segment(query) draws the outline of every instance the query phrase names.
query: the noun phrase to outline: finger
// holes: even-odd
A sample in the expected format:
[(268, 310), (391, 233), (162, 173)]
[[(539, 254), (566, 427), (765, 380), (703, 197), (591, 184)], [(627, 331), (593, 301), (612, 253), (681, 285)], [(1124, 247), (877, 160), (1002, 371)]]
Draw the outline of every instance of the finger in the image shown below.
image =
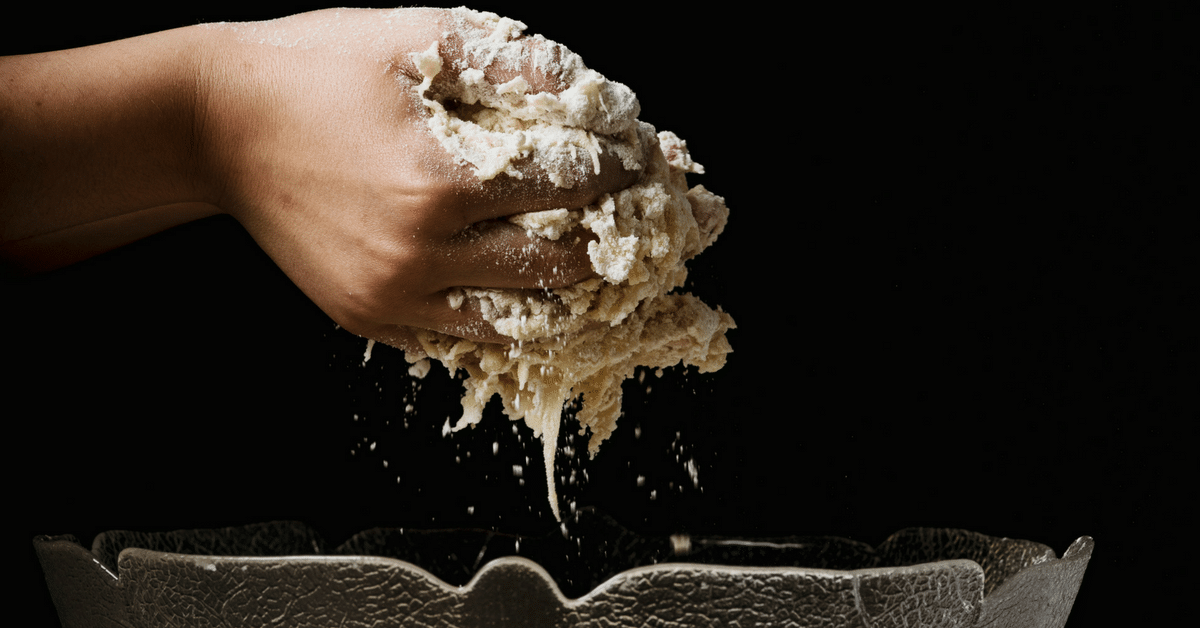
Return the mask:
[(446, 292), (431, 295), (422, 305), (411, 308), (403, 322), (374, 322), (352, 318), (338, 321), (341, 326), (351, 333), (406, 351), (421, 351), (421, 344), (414, 332), (418, 327), (477, 342), (498, 343), (511, 343), (515, 340), (496, 331), (495, 327), (484, 319), (475, 300), (466, 300), (456, 309), (450, 306)]
[(430, 312), (434, 319), (426, 328), (435, 330), (448, 335), (478, 342), (507, 344), (515, 342), (514, 339), (498, 332), (493, 325), (485, 320), (479, 308), (479, 302), (474, 299), (466, 299), (456, 308), (451, 307), (444, 293), (438, 301), (438, 306)]
[[(436, 322), (425, 327), (454, 337), (467, 339), (476, 342), (485, 343), (514, 344), (517, 340), (497, 331), (493, 325), (485, 320), (479, 308), (479, 302), (474, 299), (465, 299), (457, 309), (450, 308), (448, 304), (435, 313)], [(591, 321), (583, 324), (582, 329), (590, 329), (609, 325), (601, 321)], [(441, 302), (447, 304), (444, 297)]]
[[(452, 137), (426, 128), (413, 128), (417, 137), (429, 138), (423, 160), (435, 166), (429, 169), (451, 183), (466, 224), (526, 212), (560, 208), (578, 208), (596, 201), (604, 194), (627, 188), (638, 180), (642, 164), (626, 163), (612, 150), (614, 142), (628, 143), (635, 136), (625, 132), (618, 138), (557, 127), (564, 135), (551, 142), (535, 141), (524, 157), (510, 153), (484, 167), (480, 153), (464, 159), (463, 150), (481, 150), (477, 144), (464, 148), (473, 141), (483, 142), (485, 154), (502, 135), (519, 135), (514, 131), (483, 140), (464, 140), (458, 131)], [(438, 54), (442, 60), (431, 87), (421, 94), (409, 93), (416, 123), (427, 126), (433, 117), (450, 115), (459, 120), (471, 120), (483, 106), (477, 104), (465, 105), (458, 101), (462, 88), (458, 77), (467, 69), (482, 68), (485, 82), (495, 86), (520, 77), (525, 82), (524, 93), (548, 92), (559, 93), (569, 84), (563, 78), (562, 58), (573, 55), (559, 44), (542, 39), (523, 37), (509, 41), (488, 40), (488, 52), (479, 52), (479, 44), (496, 24), (484, 24), (477, 13), (451, 11), (438, 14), (442, 23)], [(401, 71), (416, 88), (424, 78), (412, 57), (405, 56), (396, 60), (412, 67), (412, 73)], [(530, 134), (528, 141), (546, 131), (527, 130)], [(426, 108), (425, 97), (440, 103)], [(576, 69), (568, 64), (570, 74)]]
[(588, 243), (596, 239), (590, 231), (576, 227), (552, 240), (530, 232), (519, 226), (503, 220), (478, 222), (457, 236), (444, 246), (444, 254), (455, 262), (444, 266), (451, 274), (441, 279), (447, 287), (516, 288), (556, 288), (572, 285), (595, 276), (588, 254)]
[(451, 336), (477, 342), (505, 344), (515, 342), (514, 339), (498, 332), (492, 324), (486, 321), (480, 310), (478, 300), (466, 299), (457, 307), (451, 307), (446, 291), (431, 296), (425, 307), (417, 311), (417, 321), (407, 326), (382, 324), (377, 326), (378, 332), (402, 343), (409, 343), (413, 349), (420, 346), (413, 332), (412, 326), (435, 331)]
[(569, 65), (570, 51), (560, 44), (549, 40), (525, 36), (517, 27), (519, 23), (502, 18), (496, 20), (486, 14), (471, 11), (449, 10), (442, 15), (444, 37), (440, 45), (442, 58), (450, 62), (443, 65), (444, 78), (457, 80), (461, 72), (470, 69), (480, 69), (490, 85), (501, 85), (519, 77), (523, 79), (527, 93), (560, 93), (569, 87), (570, 75), (576, 68)]
[[(445, 37), (443, 59), (452, 67), (445, 77), (460, 79), (462, 91), (450, 90), (447, 95), (463, 94), (467, 103), (477, 98), (486, 104), (505, 103), (523, 108), (532, 105), (522, 96), (541, 96), (537, 100), (556, 101), (549, 107), (537, 106), (537, 119), (609, 135), (618, 135), (634, 129), (640, 106), (634, 93), (625, 85), (611, 81), (586, 67), (581, 58), (559, 44), (539, 37), (527, 37), (522, 34), (523, 24), (489, 14), (479, 14), (462, 9), (449, 12), (456, 25)], [(527, 110), (522, 118), (529, 119)]]
[(388, 345), (406, 352), (420, 350), (421, 346), (412, 329), (404, 326), (389, 324), (377, 324), (373, 325), (356, 327), (353, 329), (343, 326), (348, 331), (364, 338)]
[(525, 159), (512, 163), (522, 176), (518, 178), (507, 175), (501, 175), (485, 181), (467, 181), (460, 200), (465, 203), (463, 215), (473, 223), (525, 213), (563, 208), (576, 209), (596, 203), (604, 195), (625, 189), (636, 183), (640, 175), (640, 170), (626, 170), (616, 156), (609, 153), (600, 153), (598, 173), (590, 154), (580, 154), (572, 162), (556, 166), (561, 170), (567, 170), (573, 185), (569, 188), (560, 187), (534, 159)]
[(506, 221), (491, 221), (474, 227), (438, 249), (430, 249), (426, 255), (449, 262), (429, 265), (427, 272), (430, 286), (444, 286), (422, 296), (406, 296), (399, 290), (382, 292), (394, 297), (394, 301), (380, 303), (361, 318), (342, 322), (343, 326), (355, 333), (398, 347), (412, 346), (412, 336), (402, 331), (409, 325), (481, 342), (513, 342), (512, 338), (499, 333), (482, 316), (474, 298), (452, 304), (447, 294), (460, 287), (511, 289), (546, 289), (568, 286), (595, 277), (587, 251), (587, 245), (594, 234), (577, 227), (564, 233), (554, 240), (527, 233), (524, 228)]
[(598, 202), (604, 195), (626, 189), (637, 182), (643, 171), (626, 169), (621, 159), (611, 151), (600, 152), (595, 161), (590, 153), (580, 150), (571, 162), (555, 164), (558, 171), (570, 171), (571, 188), (561, 187), (534, 158), (517, 159), (509, 163), (519, 176), (502, 173), (482, 181), (472, 164), (457, 160), (430, 132), (426, 122), (428, 115), (419, 102), (412, 103), (415, 115), (397, 117), (394, 122), (403, 141), (395, 142), (396, 162), (404, 162), (403, 153), (418, 166), (405, 173), (409, 187), (429, 191), (422, 203), (436, 203), (441, 209), (436, 213), (440, 224), (428, 226), (444, 233), (454, 233), (471, 224), (518, 214), (555, 209), (577, 209)]

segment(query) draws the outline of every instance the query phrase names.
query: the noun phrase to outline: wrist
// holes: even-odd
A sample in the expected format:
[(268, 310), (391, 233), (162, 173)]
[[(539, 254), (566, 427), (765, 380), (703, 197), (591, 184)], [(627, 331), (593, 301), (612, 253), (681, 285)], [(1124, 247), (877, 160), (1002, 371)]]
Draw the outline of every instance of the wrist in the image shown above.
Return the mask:
[(248, 75), (252, 64), (247, 61), (237, 62), (239, 44), (224, 24), (202, 24), (188, 28), (195, 39), (192, 149), (196, 167), (196, 179), (208, 200), (229, 214), (237, 204), (232, 196), (233, 180), (239, 169), (235, 164), (243, 148), (251, 142), (256, 124), (250, 120), (244, 104), (249, 83), (254, 80)]

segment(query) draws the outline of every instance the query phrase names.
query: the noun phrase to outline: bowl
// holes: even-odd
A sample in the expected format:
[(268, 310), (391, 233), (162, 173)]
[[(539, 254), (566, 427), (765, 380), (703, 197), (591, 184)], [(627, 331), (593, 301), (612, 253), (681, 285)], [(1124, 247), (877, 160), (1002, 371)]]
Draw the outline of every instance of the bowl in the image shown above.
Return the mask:
[(34, 543), (63, 626), (143, 627), (180, 626), (311, 626), (351, 628), (394, 625), (495, 627), (622, 626), (809, 626), (1051, 628), (1065, 625), (1093, 548), (1091, 537), (1080, 537), (1059, 557), (1046, 545), (955, 529), (911, 528), (898, 531), (877, 547), (838, 537), (740, 538), (678, 535), (663, 537), (637, 535), (606, 516), (584, 510), (569, 529), (539, 536), (521, 536), (474, 529), (428, 530), (377, 528), (360, 532), (331, 550), (317, 532), (301, 522), (269, 522), (231, 528), (158, 532), (110, 531), (97, 535), (89, 552), (71, 535), (36, 537)]

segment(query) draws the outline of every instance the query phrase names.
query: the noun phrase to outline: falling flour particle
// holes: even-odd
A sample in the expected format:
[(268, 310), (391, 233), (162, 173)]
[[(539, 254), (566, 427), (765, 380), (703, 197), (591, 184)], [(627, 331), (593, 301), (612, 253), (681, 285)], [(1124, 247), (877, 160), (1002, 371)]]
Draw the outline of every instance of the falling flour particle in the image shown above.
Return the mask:
[(409, 375), (417, 379), (423, 379), (428, 373), (431, 367), (431, 365), (428, 359), (420, 359), (410, 365), (408, 371)]
[(686, 469), (692, 481), (694, 488), (699, 488), (699, 484), (698, 469), (694, 459), (689, 459), (686, 465)]
[[(691, 294), (671, 294), (688, 278), (684, 262), (708, 247), (723, 230), (728, 214), (723, 199), (698, 186), (688, 189), (684, 174), (704, 172), (690, 157), (682, 140), (636, 119), (640, 109), (633, 91), (586, 68), (578, 56), (538, 36), (532, 47), (522, 33), (526, 25), (494, 14), (458, 9), (451, 12), (463, 39), (464, 60), (443, 59), (437, 43), (411, 57), (425, 80), (415, 89), (429, 113), (428, 128), (446, 150), (483, 180), (498, 176), (523, 177), (512, 163), (528, 159), (563, 189), (599, 172), (601, 153), (613, 154), (624, 169), (639, 172), (637, 183), (583, 208), (524, 213), (508, 219), (531, 235), (555, 240), (571, 229), (584, 228), (596, 236), (587, 249), (596, 277), (569, 287), (545, 290), (459, 288), (447, 297), (453, 307), (471, 300), (495, 330), (516, 340), (512, 345), (478, 343), (429, 330), (414, 330), (423, 350), (405, 354), (428, 372), (428, 356), (441, 361), (452, 371), (465, 370), (463, 413), (454, 430), (478, 423), (489, 399), (498, 394), (508, 417), (523, 420), (541, 440), (551, 509), (559, 519), (554, 462), (563, 405), (575, 400), (582, 434), (590, 430), (589, 454), (593, 455), (615, 428), (621, 405), (621, 382), (635, 375), (638, 366), (658, 369), (686, 363), (706, 373), (720, 369), (731, 349), (724, 334), (735, 326), (729, 314), (710, 308)], [(520, 78), (498, 86), (487, 83), (478, 69), (497, 59), (523, 64), (527, 57), (546, 74), (559, 76), (568, 87), (559, 93), (535, 92)], [(448, 63), (460, 64), (454, 80), (434, 81)]]
[(674, 535), (670, 535), (670, 539), (673, 553), (677, 556), (684, 556), (691, 553), (691, 545), (690, 536), (685, 534), (678, 534)]

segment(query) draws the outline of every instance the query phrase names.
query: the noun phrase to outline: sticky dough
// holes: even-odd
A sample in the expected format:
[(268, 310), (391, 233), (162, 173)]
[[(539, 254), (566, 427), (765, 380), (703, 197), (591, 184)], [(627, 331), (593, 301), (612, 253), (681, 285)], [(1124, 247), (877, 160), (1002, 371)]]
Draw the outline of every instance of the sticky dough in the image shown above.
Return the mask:
[[(515, 215), (508, 220), (534, 236), (556, 239), (577, 226), (597, 235), (587, 248), (594, 272), (601, 276), (566, 288), (539, 290), (459, 288), (448, 295), (453, 308), (474, 300), (486, 321), (517, 342), (510, 345), (478, 343), (429, 330), (414, 330), (425, 354), (409, 351), (410, 361), (429, 357), (466, 372), (463, 413), (454, 430), (477, 424), (491, 396), (499, 395), (510, 419), (522, 419), (542, 441), (551, 508), (559, 518), (553, 463), (564, 402), (579, 399), (580, 434), (591, 432), (588, 449), (591, 456), (614, 430), (621, 409), (621, 384), (639, 365), (658, 369), (685, 363), (707, 373), (721, 368), (731, 348), (724, 334), (735, 326), (730, 316), (689, 294), (670, 294), (687, 279), (685, 261), (709, 246), (723, 230), (728, 214), (723, 199), (698, 186), (687, 189), (685, 172), (703, 173), (703, 167), (692, 161), (682, 140), (636, 119), (640, 108), (632, 90), (585, 67), (578, 56), (538, 35), (534, 46), (522, 34), (526, 25), (494, 14), (457, 9), (452, 12), (456, 30), (465, 36), (457, 80), (432, 82), (444, 69), (437, 43), (412, 58), (425, 80), (415, 89), (429, 111), (429, 130), (455, 159), (471, 166), (482, 181), (498, 176), (523, 177), (513, 162), (529, 159), (558, 186), (568, 188), (600, 168), (599, 154), (607, 152), (618, 157), (625, 170), (641, 170), (637, 183), (581, 209), (560, 209)], [(529, 60), (548, 74), (561, 76), (568, 87), (560, 93), (533, 93), (522, 77), (493, 87), (479, 71), (499, 59), (522, 68)]]

